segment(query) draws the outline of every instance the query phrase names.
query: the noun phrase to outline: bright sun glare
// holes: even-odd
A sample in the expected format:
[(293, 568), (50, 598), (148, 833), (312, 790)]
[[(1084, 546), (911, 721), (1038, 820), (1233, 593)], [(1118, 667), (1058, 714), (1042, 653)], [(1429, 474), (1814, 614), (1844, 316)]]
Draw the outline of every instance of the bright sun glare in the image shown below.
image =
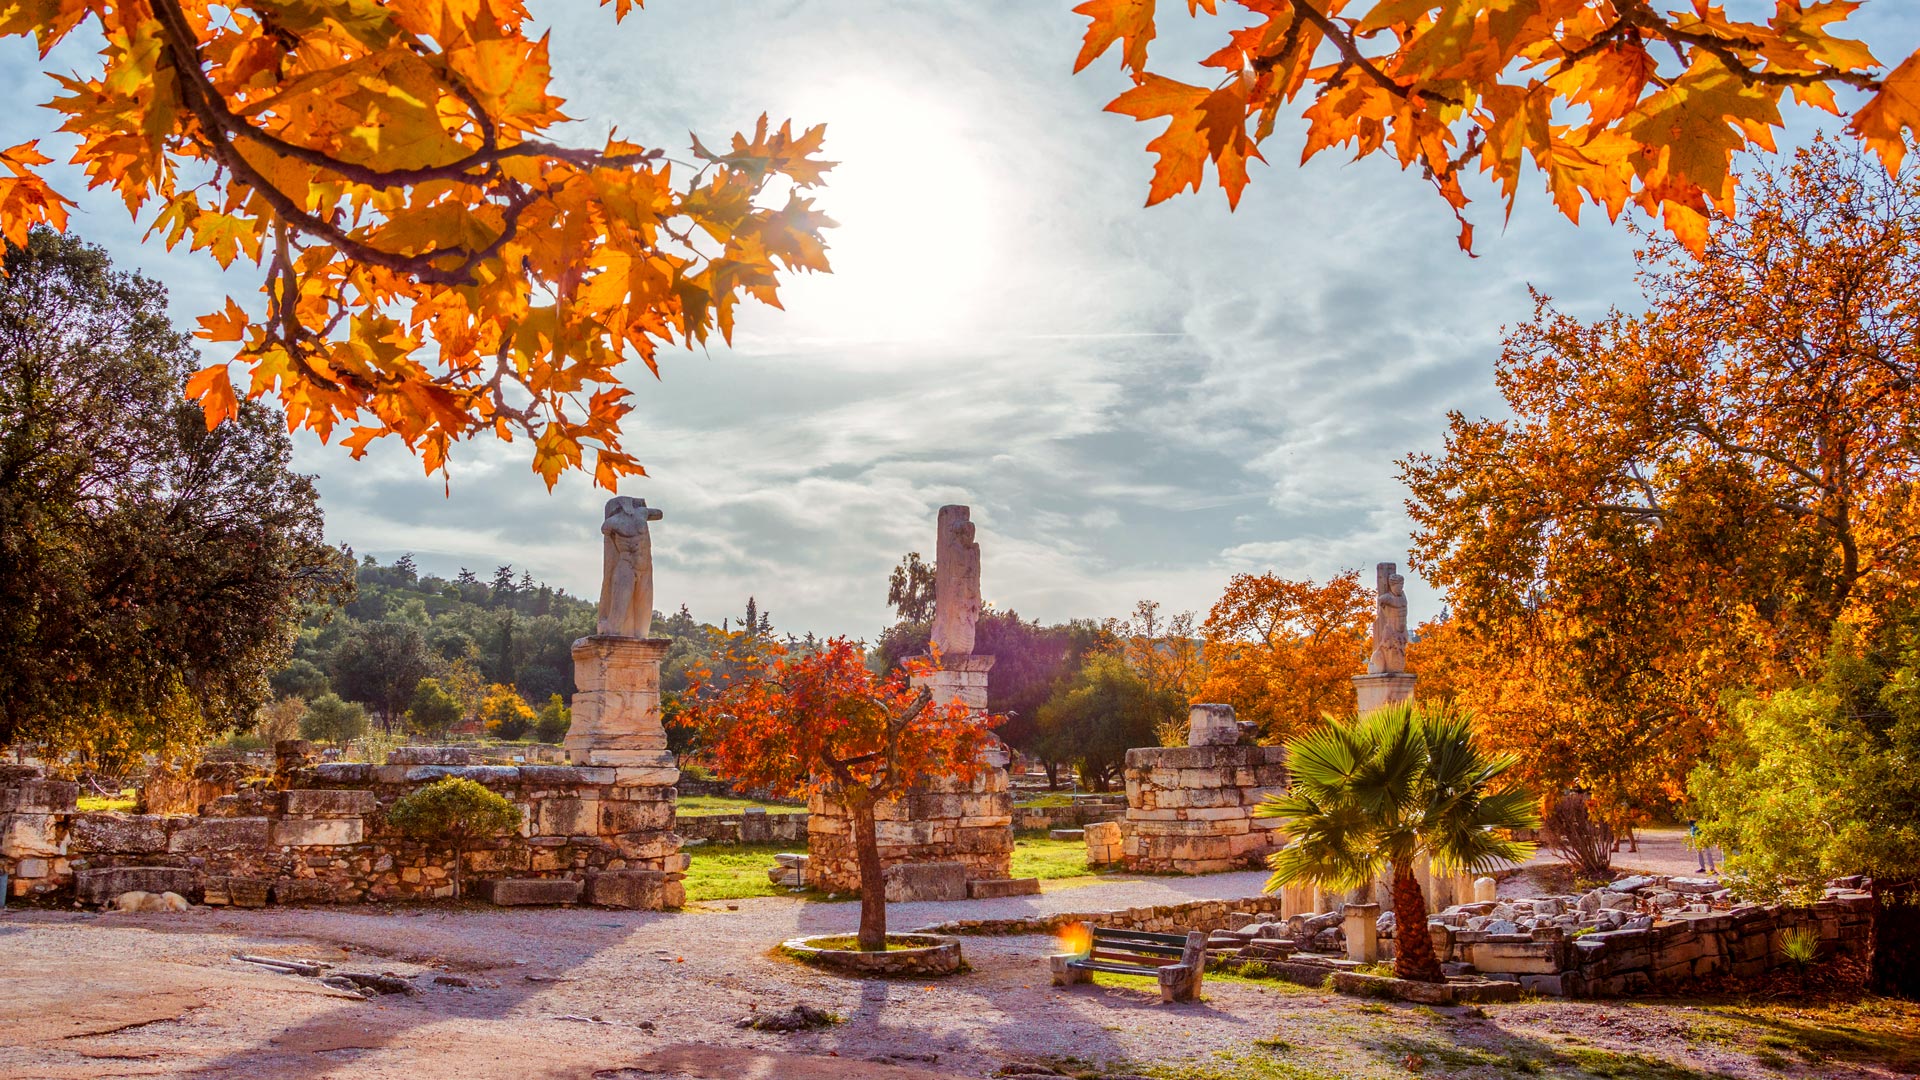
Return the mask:
[(797, 121), (828, 123), (825, 157), (838, 162), (817, 202), (841, 227), (827, 231), (833, 275), (793, 281), (788, 306), (813, 332), (836, 338), (925, 340), (945, 337), (980, 320), (988, 309), (986, 294), (998, 231), (990, 179), (979, 158), (985, 147), (971, 136), (961, 113), (896, 84), (871, 80), (830, 83), (803, 97), (793, 111)]

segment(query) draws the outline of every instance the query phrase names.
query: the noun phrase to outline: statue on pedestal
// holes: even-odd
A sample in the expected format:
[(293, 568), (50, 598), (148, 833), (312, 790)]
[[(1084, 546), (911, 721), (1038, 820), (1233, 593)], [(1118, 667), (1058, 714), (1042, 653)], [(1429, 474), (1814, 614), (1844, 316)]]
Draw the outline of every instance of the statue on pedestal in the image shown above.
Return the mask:
[(935, 609), (931, 638), (933, 647), (943, 656), (966, 656), (974, 652), (976, 624), (981, 610), (980, 575), (980, 549), (975, 540), (975, 527), (969, 520), (970, 508), (963, 505), (942, 506), (938, 513), (935, 576)]
[(654, 598), (653, 573), (648, 522), (663, 518), (663, 511), (647, 507), (645, 499), (621, 496), (607, 500), (601, 529), (604, 539), (603, 585), (598, 611), (596, 635), (646, 639), (650, 632)]
[(1408, 605), (1404, 592), (1404, 578), (1396, 573), (1396, 563), (1379, 563), (1376, 568), (1377, 580), (1376, 609), (1372, 632), (1373, 648), (1367, 664), (1368, 674), (1399, 673), (1406, 671), (1406, 658)]

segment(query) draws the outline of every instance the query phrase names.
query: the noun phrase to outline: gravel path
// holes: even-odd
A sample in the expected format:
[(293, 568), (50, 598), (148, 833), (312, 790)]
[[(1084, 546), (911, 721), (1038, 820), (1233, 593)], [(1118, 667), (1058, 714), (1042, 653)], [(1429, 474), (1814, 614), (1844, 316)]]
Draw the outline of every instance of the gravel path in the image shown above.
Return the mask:
[[(1673, 1007), (1549, 1002), (1490, 1008), (1490, 1018), (1337, 998), (1281, 983), (1209, 979), (1204, 1003), (1163, 1007), (1146, 984), (1105, 978), (1096, 987), (1051, 988), (1044, 960), (1053, 943), (1040, 936), (965, 939), (971, 973), (940, 981), (854, 981), (774, 957), (775, 943), (798, 934), (852, 931), (858, 905), (758, 897), (676, 914), (569, 909), (319, 907), (133, 916), (14, 910), (0, 916), (0, 1080), (137, 1077), (399, 1080), (478, 1080), (483, 1077), (575, 1077), (602, 1080), (936, 1080), (986, 1076), (1012, 1060), (1071, 1059), (1118, 1074), (1174, 1066), (1192, 1080), (1293, 1076), (1293, 1071), (1253, 1071), (1248, 1063), (1287, 1054), (1281, 1064), (1323, 1076), (1379, 1080), (1406, 1076), (1405, 1055), (1536, 1055), (1604, 1052), (1665, 1054), (1688, 1068), (1749, 1080), (1778, 1075), (1751, 1060), (1752, 1037), (1694, 1045), (1700, 1021)], [(1259, 872), (1192, 878), (1135, 878), (996, 901), (892, 905), (892, 926), (1245, 896), (1260, 886)], [(391, 972), (414, 979), (423, 994), (365, 1001), (234, 959), (238, 953), (323, 960), (342, 971)], [(845, 1021), (820, 1031), (778, 1035), (736, 1028), (738, 1018), (802, 1003), (838, 1013)], [(1820, 1067), (1812, 1074), (1887, 1080), (1886, 1068)]]

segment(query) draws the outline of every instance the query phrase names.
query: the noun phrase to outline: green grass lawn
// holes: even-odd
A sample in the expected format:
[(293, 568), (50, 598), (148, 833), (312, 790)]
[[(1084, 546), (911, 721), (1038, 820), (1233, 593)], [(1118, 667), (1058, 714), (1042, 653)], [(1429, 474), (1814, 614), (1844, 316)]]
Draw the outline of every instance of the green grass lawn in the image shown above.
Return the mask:
[(749, 808), (759, 807), (771, 813), (800, 812), (803, 807), (783, 806), (730, 796), (689, 795), (678, 798), (675, 813), (686, 816), (706, 816), (744, 813)]
[(78, 796), (77, 809), (81, 812), (104, 812), (109, 811), (132, 812), (137, 806), (136, 792), (133, 788), (122, 789), (117, 798), (91, 794)]
[(1015, 878), (1038, 878), (1043, 881), (1058, 881), (1080, 878), (1091, 878), (1094, 873), (1087, 864), (1085, 843), (1081, 840), (1053, 840), (1043, 835), (1016, 838), (1012, 859), (1011, 876)]
[[(753, 897), (794, 895), (788, 888), (770, 883), (767, 874), (779, 852), (806, 850), (804, 843), (790, 844), (706, 844), (685, 849), (690, 861), (685, 884), (688, 902), (732, 900)], [(1012, 859), (1012, 877), (1032, 877), (1054, 883), (1083, 879), (1089, 883), (1097, 879), (1086, 863), (1084, 842), (1058, 841), (1041, 837), (1017, 839)], [(821, 899), (824, 895), (812, 891), (802, 894), (811, 899)]]

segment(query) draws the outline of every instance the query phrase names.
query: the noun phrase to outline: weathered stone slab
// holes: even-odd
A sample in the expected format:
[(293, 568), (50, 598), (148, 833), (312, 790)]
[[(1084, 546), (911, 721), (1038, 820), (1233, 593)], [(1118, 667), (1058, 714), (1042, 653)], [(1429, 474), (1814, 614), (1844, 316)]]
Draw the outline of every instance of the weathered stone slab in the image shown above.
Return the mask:
[(471, 764), (471, 755), (468, 749), (460, 747), (407, 746), (394, 748), (387, 756), (387, 765), (426, 765), (463, 766)]
[(120, 894), (131, 891), (143, 891), (155, 893), (174, 892), (195, 901), (203, 894), (203, 874), (191, 868), (159, 867), (116, 867), (82, 870), (75, 872), (75, 896), (81, 902), (93, 904), (109, 903)]
[(229, 906), (241, 908), (261, 908), (267, 906), (274, 883), (268, 879), (228, 876), (211, 876), (205, 881), (203, 902), (210, 906)]
[(1016, 878), (1014, 879), (972, 879), (967, 882), (968, 897), (972, 899), (988, 899), (1013, 896), (1036, 895), (1040, 894), (1040, 883), (1038, 878)]
[(588, 878), (586, 892), (589, 903), (598, 906), (643, 910), (666, 910), (683, 906), (686, 899), (681, 874), (658, 871), (628, 870), (603, 872)]
[(311, 770), (314, 778), (323, 784), (346, 784), (371, 783), (377, 780), (379, 767), (366, 763), (332, 762), (314, 765)]
[(377, 799), (371, 791), (347, 789), (297, 789), (284, 792), (283, 813), (292, 816), (327, 817), (358, 817), (373, 812), (377, 807)]
[(364, 842), (364, 822), (357, 818), (303, 819), (288, 818), (272, 822), (271, 845), (287, 847), (334, 846), (358, 844)]
[(269, 818), (216, 818), (192, 817), (188, 818), (170, 818), (167, 822), (167, 851), (176, 853), (235, 850), (264, 849), (270, 845)]
[(44, 858), (64, 856), (67, 852), (66, 832), (63, 817), (48, 813), (17, 812), (0, 816), (0, 856), (15, 858), (39, 857)]
[(159, 815), (132, 815), (114, 812), (75, 814), (69, 821), (68, 845), (72, 853), (152, 853), (166, 850), (167, 840), (165, 824), (167, 819)]
[(962, 862), (925, 862), (889, 866), (883, 871), (886, 900), (890, 903), (963, 900), (968, 898), (968, 867)]
[(79, 785), (75, 782), (38, 779), (20, 780), (0, 788), (0, 813), (68, 813), (76, 810)]
[(554, 879), (491, 879), (480, 883), (475, 893), (483, 900), (498, 906), (536, 906), (569, 905), (578, 902), (583, 891), (583, 882), (573, 879), (558, 878)]

